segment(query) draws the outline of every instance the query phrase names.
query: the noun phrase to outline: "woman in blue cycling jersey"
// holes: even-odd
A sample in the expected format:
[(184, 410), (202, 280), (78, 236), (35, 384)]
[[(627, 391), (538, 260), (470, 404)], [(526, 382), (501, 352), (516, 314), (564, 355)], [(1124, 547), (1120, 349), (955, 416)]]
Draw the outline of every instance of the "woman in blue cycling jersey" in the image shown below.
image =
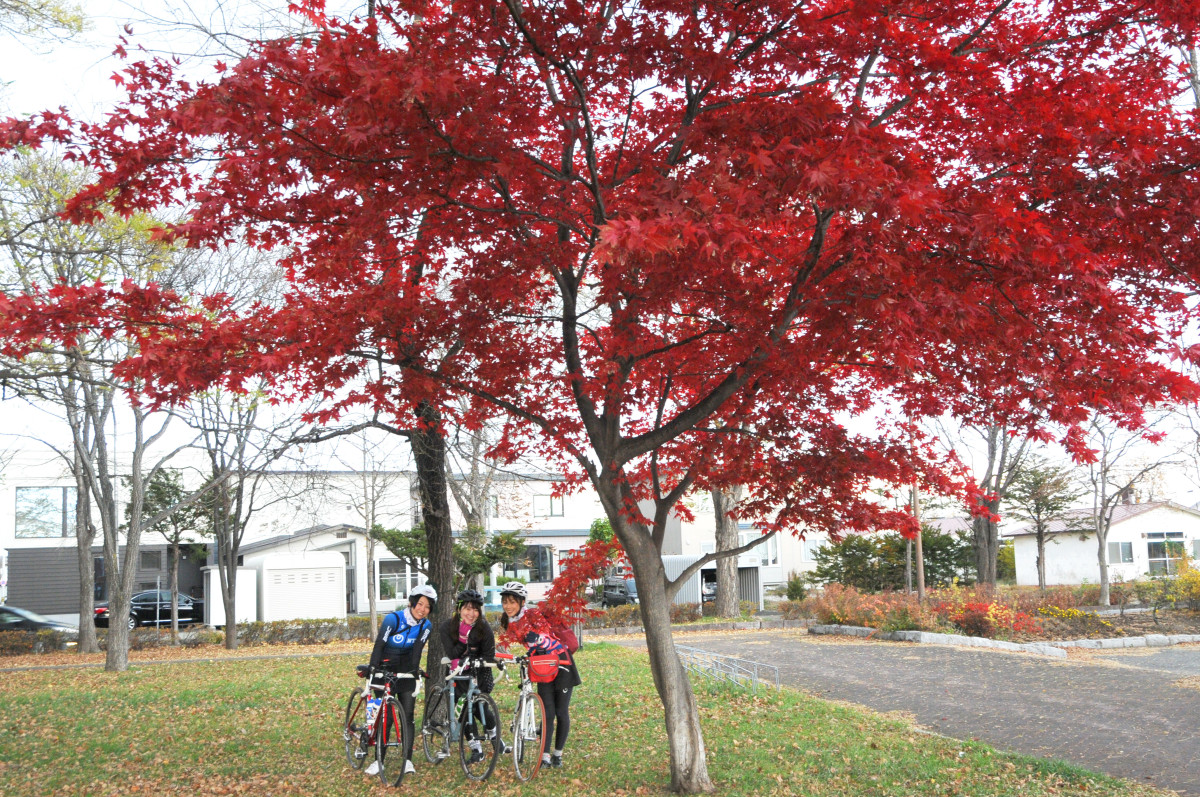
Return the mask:
[[(409, 608), (388, 613), (381, 623), (371, 656), (370, 665), (372, 669), (382, 669), (395, 673), (419, 674), (421, 655), (432, 628), (428, 616), (432, 612), (437, 598), (436, 591), (427, 583), (413, 589), (409, 596)], [(392, 693), (404, 710), (408, 741), (404, 751), (406, 774), (414, 771), (411, 758), (414, 735), (414, 703), (415, 679), (398, 679), (392, 683)], [(379, 763), (373, 762), (366, 770), (366, 774), (377, 774)]]

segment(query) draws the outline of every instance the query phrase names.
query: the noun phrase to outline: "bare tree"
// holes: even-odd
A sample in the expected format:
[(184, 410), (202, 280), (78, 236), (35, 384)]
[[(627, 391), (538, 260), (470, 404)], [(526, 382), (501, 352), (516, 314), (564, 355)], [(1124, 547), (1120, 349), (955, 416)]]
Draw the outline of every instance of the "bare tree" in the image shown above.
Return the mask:
[[(370, 629), (373, 636), (377, 629), (377, 587), (376, 560), (378, 540), (374, 530), (380, 523), (380, 511), (388, 496), (394, 493), (399, 483), (407, 484), (407, 476), (393, 466), (398, 455), (394, 447), (385, 446), (383, 442), (370, 439), (365, 429), (350, 437), (351, 444), (355, 450), (354, 458), (358, 461), (352, 464), (339, 454), (337, 457), (342, 464), (354, 468), (357, 491), (348, 497), (367, 532), (365, 543), (367, 555), (367, 585)], [(393, 464), (392, 468), (387, 467), (389, 463)]]
[[(142, 530), (162, 519), (143, 517), (144, 485), (179, 449), (150, 461), (150, 448), (165, 436), (173, 413), (155, 411), (140, 401), (141, 384), (120, 376), (115, 366), (136, 353), (136, 343), (116, 330), (98, 330), (82, 327), (72, 331), (67, 345), (49, 339), (24, 346), (21, 356), (7, 358), (0, 366), (6, 385), (28, 400), (54, 406), (62, 412), (70, 433), (71, 448), (54, 448), (70, 469), (76, 484), (76, 544), (80, 582), (80, 650), (95, 651), (93, 543), (99, 530), (110, 603), (110, 624), (105, 668), (120, 671), (128, 666), (128, 618)], [(85, 183), (86, 175), (43, 153), (19, 157), (0, 178), (0, 247), (5, 255), (3, 285), (5, 293), (38, 295), (52, 286), (83, 287), (99, 280), (167, 283), (190, 267), (189, 255), (152, 239), (152, 220), (137, 215), (124, 219), (113, 213), (88, 226), (76, 226), (60, 217), (65, 201)], [(118, 522), (118, 480), (121, 470), (128, 472), (128, 524)], [(119, 416), (131, 425), (120, 444), (129, 452), (119, 461), (110, 441), (117, 439), (113, 428)]]
[[(996, 575), (999, 546), (998, 520), (1006, 497), (1028, 453), (1030, 440), (1015, 430), (999, 425), (979, 427), (964, 427), (958, 435), (941, 429), (941, 437), (959, 453), (962, 459), (967, 451), (979, 451), (983, 456), (982, 468), (975, 465), (976, 485), (980, 494), (978, 513), (972, 515), (972, 533), (978, 583), (994, 585), (997, 579)], [(982, 444), (982, 449), (977, 446), (976, 437)]]
[(197, 430), (208, 462), (209, 479), (215, 485), (205, 502), (214, 548), (225, 618), (225, 647), (234, 650), (238, 645), (236, 601), (238, 562), (240, 550), (249, 521), (255, 512), (286, 497), (277, 495), (264, 500), (260, 491), (274, 464), (303, 439), (299, 434), (302, 413), (285, 413), (277, 420), (264, 410), (268, 405), (262, 384), (245, 393), (232, 393), (217, 389), (194, 398), (187, 410), (187, 423)]
[[(1092, 516), (1096, 537), (1100, 587), (1099, 603), (1107, 606), (1110, 602), (1110, 581), (1107, 554), (1107, 539), (1114, 514), (1119, 504), (1133, 502), (1135, 495), (1135, 489), (1150, 479), (1152, 475), (1161, 468), (1180, 463), (1180, 458), (1174, 452), (1160, 458), (1146, 459), (1147, 432), (1130, 432), (1112, 421), (1096, 416), (1089, 425), (1089, 444), (1096, 454), (1096, 459), (1088, 465), (1087, 482), (1091, 494)], [(1146, 425), (1151, 430), (1165, 421), (1165, 415)]]

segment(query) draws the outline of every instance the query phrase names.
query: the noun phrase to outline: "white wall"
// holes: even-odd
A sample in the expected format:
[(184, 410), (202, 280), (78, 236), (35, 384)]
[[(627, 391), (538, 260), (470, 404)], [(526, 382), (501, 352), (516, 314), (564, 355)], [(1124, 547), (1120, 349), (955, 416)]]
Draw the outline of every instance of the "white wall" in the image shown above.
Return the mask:
[[(1149, 572), (1148, 540), (1144, 535), (1153, 532), (1181, 532), (1188, 554), (1193, 553), (1193, 542), (1200, 539), (1200, 516), (1190, 511), (1164, 505), (1114, 524), (1110, 529), (1107, 542), (1131, 542), (1134, 562), (1125, 564), (1109, 562), (1110, 581), (1130, 580), (1144, 576)], [(1086, 582), (1096, 584), (1100, 579), (1096, 535), (1075, 532), (1055, 535), (1046, 541), (1046, 584), (1051, 585), (1076, 585)], [(1036, 542), (1033, 536), (1013, 537), (1018, 585), (1037, 585)]]

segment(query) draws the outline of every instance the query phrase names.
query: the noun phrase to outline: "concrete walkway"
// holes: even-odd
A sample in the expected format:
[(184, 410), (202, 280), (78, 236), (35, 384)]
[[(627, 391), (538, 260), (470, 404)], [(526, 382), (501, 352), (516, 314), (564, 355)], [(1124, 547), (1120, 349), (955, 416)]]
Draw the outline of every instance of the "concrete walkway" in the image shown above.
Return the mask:
[[(1180, 678), (1200, 675), (1200, 644), (1158, 649), (1090, 651), (1087, 659), (1060, 660), (980, 649), (818, 637), (795, 631), (757, 631), (689, 635), (681, 644), (779, 666), (782, 683), (820, 697), (854, 702), (882, 712), (899, 711), (912, 715), (921, 727), (955, 738), (980, 740), (1004, 750), (1067, 761), (1092, 770), (1176, 790), (1190, 797), (1200, 797), (1200, 689), (1176, 685)], [(625, 638), (620, 644), (645, 647), (642, 638)]]

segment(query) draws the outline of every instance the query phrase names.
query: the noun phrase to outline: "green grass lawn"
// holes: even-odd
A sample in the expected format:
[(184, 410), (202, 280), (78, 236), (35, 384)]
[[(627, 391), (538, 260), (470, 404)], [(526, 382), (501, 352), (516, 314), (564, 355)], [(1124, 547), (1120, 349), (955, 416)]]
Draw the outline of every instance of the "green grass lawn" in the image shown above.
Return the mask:
[[(6, 673), (0, 676), (0, 795), (274, 794), (355, 795), (390, 793), (376, 780), (347, 768), (338, 725), (347, 695), (357, 683), (353, 667), (367, 658), (364, 653), (333, 656), (142, 665), (118, 675), (90, 669)], [(901, 797), (905, 795), (1012, 795), (1149, 796), (1165, 792), (1089, 773), (1063, 764), (998, 753), (988, 747), (919, 734), (905, 721), (787, 691), (754, 696), (701, 684), (697, 687), (713, 780), (725, 795), (791, 794), (818, 797)], [(563, 770), (545, 770), (529, 785), (515, 780), (509, 759), (502, 758), (491, 781), (468, 786), (455, 758), (434, 769), (416, 753), (417, 775), (406, 778), (400, 790), (432, 797), (474, 792), (504, 795), (665, 793), (669, 779), (661, 708), (654, 693), (644, 653), (598, 643), (578, 655), (584, 681), (573, 702), (573, 724)], [(499, 681), (494, 692), (507, 725), (517, 689), (512, 681)]]

